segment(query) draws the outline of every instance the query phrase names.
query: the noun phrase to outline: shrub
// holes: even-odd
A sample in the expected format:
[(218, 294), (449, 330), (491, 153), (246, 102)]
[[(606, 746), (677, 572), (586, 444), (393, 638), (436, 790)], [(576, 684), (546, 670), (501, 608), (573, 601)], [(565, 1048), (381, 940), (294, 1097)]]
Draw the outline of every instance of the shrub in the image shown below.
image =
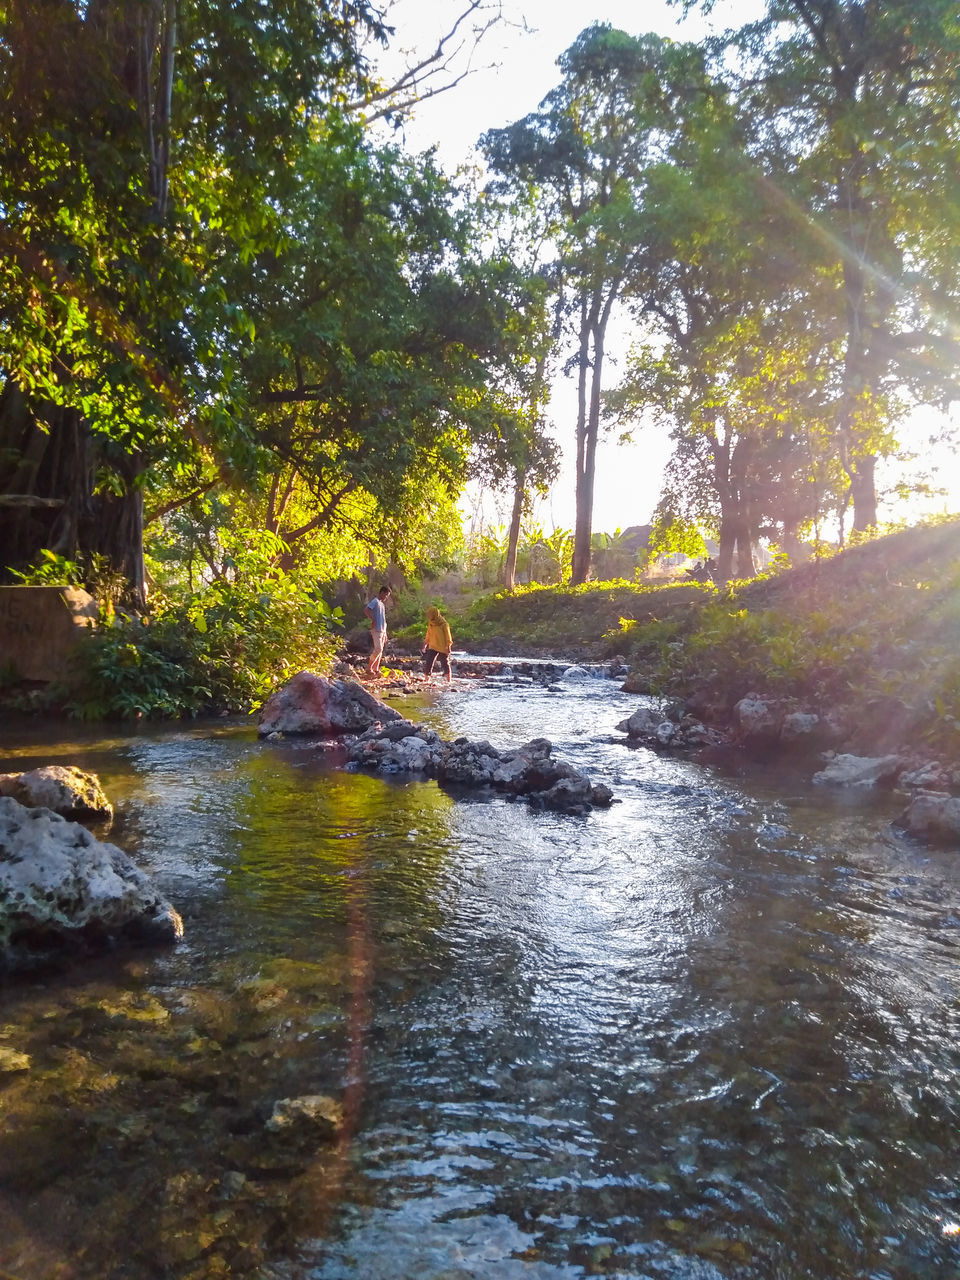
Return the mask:
[(265, 591), (220, 581), (182, 600), (159, 600), (149, 619), (104, 616), (100, 626), (80, 644), (62, 691), (67, 712), (81, 719), (194, 716), (219, 710), (254, 710), (274, 689), (301, 668), (326, 668), (332, 655), (331, 630), (340, 617), (320, 599), (302, 596), (291, 579), (279, 577)]

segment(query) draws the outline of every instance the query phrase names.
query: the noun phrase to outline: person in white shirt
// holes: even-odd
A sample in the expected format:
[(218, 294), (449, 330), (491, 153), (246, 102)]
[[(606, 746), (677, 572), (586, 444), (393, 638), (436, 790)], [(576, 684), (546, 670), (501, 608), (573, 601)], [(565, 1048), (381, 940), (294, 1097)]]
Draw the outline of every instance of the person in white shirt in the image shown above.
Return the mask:
[(383, 585), (376, 596), (364, 606), (364, 612), (371, 619), (372, 629), (372, 649), (367, 666), (367, 674), (372, 677), (379, 676), (384, 647), (387, 637), (386, 624), (385, 603), (391, 593), (389, 586)]

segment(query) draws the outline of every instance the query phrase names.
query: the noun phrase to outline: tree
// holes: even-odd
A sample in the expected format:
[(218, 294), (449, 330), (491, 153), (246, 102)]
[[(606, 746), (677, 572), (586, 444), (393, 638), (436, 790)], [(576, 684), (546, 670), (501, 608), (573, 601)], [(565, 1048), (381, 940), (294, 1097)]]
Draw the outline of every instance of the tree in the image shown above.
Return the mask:
[[(481, 252), (483, 235), (470, 195), (442, 176), (429, 156), (410, 158), (392, 146), (373, 146), (356, 120), (329, 118), (314, 147), (305, 151), (287, 214), (298, 232), (282, 245), (258, 255), (240, 297), (244, 312), (255, 321), (256, 336), (241, 364), (254, 434), (271, 478), (267, 520), (292, 548), (315, 531), (354, 521), (364, 509), (371, 547), (393, 517), (414, 517), (431, 485), (440, 484), (449, 495), (458, 491), (471, 467), (492, 475), (525, 431), (506, 392), (519, 384), (517, 370), (531, 359), (528, 349), (541, 307), (542, 289), (501, 256)], [(291, 497), (300, 492), (311, 499), (301, 522), (291, 525)]]
[(572, 579), (577, 584), (589, 577), (594, 484), (607, 332), (615, 306), (643, 254), (645, 212), (643, 204), (644, 177), (662, 144), (663, 133), (671, 124), (676, 95), (696, 56), (687, 46), (674, 46), (654, 36), (635, 37), (599, 24), (586, 29), (559, 61), (564, 78), (536, 112), (509, 127), (487, 133), (483, 145), (492, 168), (504, 178), (503, 186), (532, 188), (549, 209), (558, 256), (558, 274), (569, 311), (575, 316), (578, 411), (576, 430), (576, 511)]
[(558, 472), (558, 447), (548, 434), (545, 414), (549, 399), (548, 369), (554, 358), (563, 320), (558, 307), (549, 305), (554, 284), (551, 269), (542, 262), (546, 234), (542, 215), (534, 202), (524, 198), (505, 204), (483, 201), (483, 226), (497, 260), (515, 266), (519, 281), (513, 320), (504, 342), (503, 358), (495, 365), (485, 398), (490, 420), (473, 453), (471, 474), (485, 486), (513, 493), (501, 583), (508, 592), (515, 588), (521, 527), (534, 493), (544, 494)]
[(249, 257), (282, 232), (282, 208), (298, 150), (341, 87), (356, 79), (358, 32), (378, 23), (362, 1), (347, 10), (332, 0), (283, 0), (264, 11), (245, 2), (227, 8), (195, 0), (148, 0), (134, 7), (115, 0), (10, 0), (0, 27), (0, 324), (0, 538), (9, 565), (27, 562), (45, 545), (73, 558), (100, 555), (127, 576), (133, 602), (143, 601), (141, 522), (143, 476), (154, 461), (189, 457), (199, 443), (229, 465), (246, 444), (234, 409), (233, 349), (250, 326), (223, 286), (224, 263)]
[(689, 92), (658, 164), (647, 171), (644, 252), (623, 294), (639, 330), (620, 389), (606, 397), (607, 410), (624, 424), (646, 413), (669, 428), (677, 446), (657, 520), (661, 527), (680, 521), (698, 523), (720, 539), (719, 572), (725, 578), (753, 573), (753, 548), (761, 531), (789, 509), (791, 520), (802, 522), (794, 502), (786, 502), (781, 480), (788, 472), (799, 435), (808, 441), (818, 413), (818, 383), (811, 375), (812, 354), (831, 339), (830, 324), (811, 325), (816, 293), (802, 268), (811, 250), (778, 199), (772, 198), (750, 161), (753, 122), (721, 80), (704, 77), (689, 82)]
[(809, 262), (813, 273), (826, 273), (833, 282), (835, 316), (843, 328), (842, 351), (824, 351), (833, 383), (835, 439), (854, 505), (854, 528), (864, 530), (877, 523), (876, 458), (892, 448), (890, 394), (899, 385), (919, 399), (942, 402), (957, 397), (955, 325), (960, 314), (960, 273), (953, 248), (959, 230), (957, 113), (960, 107), (960, 23), (950, 0), (769, 0), (765, 20), (741, 30), (734, 43), (748, 63), (742, 94), (752, 114), (768, 123), (755, 157), (789, 204), (818, 231), (819, 243)]

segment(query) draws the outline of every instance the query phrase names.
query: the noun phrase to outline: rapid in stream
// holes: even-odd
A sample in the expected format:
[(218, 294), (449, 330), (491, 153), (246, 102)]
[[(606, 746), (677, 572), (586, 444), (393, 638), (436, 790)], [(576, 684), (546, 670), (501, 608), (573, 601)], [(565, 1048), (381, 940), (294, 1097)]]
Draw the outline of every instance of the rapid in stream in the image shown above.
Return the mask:
[[(98, 773), (119, 814), (107, 837), (148, 867), (184, 918), (186, 942), (171, 951), (119, 952), (0, 982), (0, 1269), (21, 1280), (140, 1280), (226, 1276), (284, 1280), (566, 1280), (590, 1275), (675, 1280), (937, 1280), (960, 1275), (959, 1023), (960, 865), (956, 853), (925, 851), (890, 832), (896, 801), (876, 795), (834, 795), (763, 762), (700, 763), (628, 747), (613, 726), (640, 703), (601, 678), (564, 681), (562, 693), (505, 678), (397, 705), (441, 731), (511, 746), (546, 735), (560, 756), (612, 787), (619, 803), (581, 818), (541, 811), (497, 795), (446, 793), (433, 782), (350, 773), (310, 741), (258, 742), (252, 724), (224, 721), (126, 733), (31, 725), (0, 727), (0, 770), (69, 762)], [(344, 1126), (333, 1140), (305, 1126), (274, 1134), (265, 1124), (277, 1099), (329, 1094), (343, 1106)]]

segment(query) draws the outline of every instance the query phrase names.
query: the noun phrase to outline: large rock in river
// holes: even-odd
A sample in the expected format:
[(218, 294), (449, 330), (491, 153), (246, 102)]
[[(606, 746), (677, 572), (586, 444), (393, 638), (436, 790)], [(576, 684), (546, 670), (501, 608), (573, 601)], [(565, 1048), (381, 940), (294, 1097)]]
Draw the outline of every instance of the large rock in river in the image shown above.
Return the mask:
[(35, 943), (43, 947), (89, 938), (124, 937), (135, 941), (171, 943), (182, 937), (182, 922), (176, 910), (158, 892), (145, 874), (118, 847), (97, 841), (87, 829), (44, 808), (27, 808), (11, 797), (0, 797), (0, 964), (11, 947), (28, 948)]
[(262, 709), (258, 731), (261, 737), (277, 732), (297, 734), (332, 734), (361, 732), (376, 724), (401, 719), (400, 713), (373, 696), (358, 681), (347, 679), (328, 679), (305, 671), (298, 674), (269, 698)]
[(113, 808), (103, 791), (97, 775), (85, 772), (74, 766), (51, 765), (20, 773), (0, 774), (0, 796), (11, 796), (25, 806), (49, 808), (63, 817), (109, 819), (113, 816)]
[(894, 825), (917, 837), (934, 844), (960, 846), (960, 799), (944, 792), (922, 791), (913, 798), (905, 811), (895, 820)]

